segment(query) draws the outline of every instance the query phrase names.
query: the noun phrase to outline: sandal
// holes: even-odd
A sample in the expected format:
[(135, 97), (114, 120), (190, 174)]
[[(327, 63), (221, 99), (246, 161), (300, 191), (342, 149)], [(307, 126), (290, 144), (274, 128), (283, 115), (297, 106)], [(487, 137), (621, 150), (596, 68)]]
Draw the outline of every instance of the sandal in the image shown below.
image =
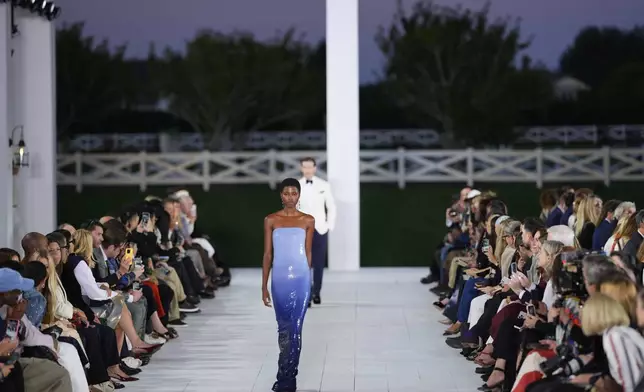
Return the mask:
[[(498, 388), (502, 386), (505, 380), (504, 376), (503, 379), (497, 382), (492, 385), (489, 385), (489, 378), (486, 385), (489, 389), (493, 389)], [(500, 372), (504, 375), (505, 371), (505, 369), (497, 367), (495, 367), (490, 375), (490, 377), (495, 372), (499, 371)]]

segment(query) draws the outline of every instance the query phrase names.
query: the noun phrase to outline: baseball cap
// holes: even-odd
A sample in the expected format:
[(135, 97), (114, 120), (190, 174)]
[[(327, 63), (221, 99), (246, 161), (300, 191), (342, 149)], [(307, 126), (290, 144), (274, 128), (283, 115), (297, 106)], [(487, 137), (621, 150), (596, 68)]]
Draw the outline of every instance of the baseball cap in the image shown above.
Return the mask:
[(0, 268), (0, 293), (4, 293), (9, 292), (14, 290), (27, 291), (34, 287), (34, 282), (30, 279), (24, 278), (17, 272), (11, 269), (7, 268)]
[(481, 193), (479, 190), (473, 189), (469, 191), (466, 198), (468, 200), (470, 200), (482, 194)]

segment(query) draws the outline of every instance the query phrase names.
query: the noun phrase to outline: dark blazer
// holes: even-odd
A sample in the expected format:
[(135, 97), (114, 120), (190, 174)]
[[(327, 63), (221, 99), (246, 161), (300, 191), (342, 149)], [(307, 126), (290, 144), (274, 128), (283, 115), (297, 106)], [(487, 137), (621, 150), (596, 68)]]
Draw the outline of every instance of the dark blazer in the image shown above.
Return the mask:
[(631, 238), (624, 247), (623, 252), (624, 253), (632, 256), (632, 260), (636, 260), (637, 252), (644, 239), (644, 237), (637, 231), (632, 234)]
[(548, 215), (545, 223), (547, 228), (557, 225), (560, 225), (563, 212), (559, 207), (555, 207)]
[(602, 250), (604, 246), (614, 231), (616, 227), (617, 222), (615, 220), (611, 221), (604, 219), (595, 230), (593, 234), (592, 241), (592, 250), (597, 251)]

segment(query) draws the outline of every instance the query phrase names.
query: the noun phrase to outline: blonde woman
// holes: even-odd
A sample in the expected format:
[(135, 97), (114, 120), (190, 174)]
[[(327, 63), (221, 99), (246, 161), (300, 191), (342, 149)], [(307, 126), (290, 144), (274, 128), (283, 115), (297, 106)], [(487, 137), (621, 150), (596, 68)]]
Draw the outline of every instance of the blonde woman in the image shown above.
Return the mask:
[(598, 288), (599, 292), (608, 296), (620, 303), (633, 322), (636, 318), (637, 286), (632, 280), (620, 272), (611, 277), (607, 278), (605, 282), (601, 283)]
[[(620, 303), (607, 295), (600, 293), (594, 293), (586, 302), (581, 313), (582, 330), (586, 336), (602, 336), (604, 354), (609, 364), (610, 374), (615, 382), (621, 386), (624, 392), (633, 392), (644, 376), (644, 369), (640, 359), (644, 357), (644, 338), (635, 330), (629, 327), (631, 320), (628, 313)], [(610, 380), (599, 379), (599, 383), (610, 382)]]
[(608, 240), (604, 246), (604, 251), (607, 255), (617, 251), (622, 251), (634, 232), (637, 231), (637, 226), (635, 216), (634, 214), (630, 215), (624, 214), (618, 221), (616, 229), (613, 235)]
[(588, 250), (592, 249), (592, 240), (595, 229), (600, 222), (603, 205), (602, 200), (597, 196), (593, 195), (586, 198), (580, 202), (574, 227), (575, 234), (582, 248)]
[[(149, 353), (154, 351), (161, 345), (150, 345), (140, 339), (133, 324), (131, 315), (126, 306), (122, 303), (123, 299), (119, 292), (112, 291), (105, 285), (98, 286), (90, 269), (94, 266), (92, 239), (91, 232), (80, 228), (73, 234), (74, 253), (69, 255), (65, 262), (61, 279), (70, 303), (77, 308), (81, 310), (95, 323), (101, 323), (115, 327), (117, 339), (117, 347), (121, 348), (125, 335), (129, 339), (134, 353)], [(99, 320), (94, 310), (99, 311), (107, 317), (103, 320)], [(84, 302), (83, 297), (90, 298), (91, 307)], [(123, 379), (112, 374), (112, 378)]]
[(564, 248), (563, 243), (556, 241), (545, 241), (541, 247), (537, 262), (539, 274), (539, 278), (535, 283), (531, 283), (525, 275), (518, 271), (512, 278), (509, 284), (512, 289), (516, 292), (522, 302), (535, 301), (542, 301), (546, 309), (550, 309), (556, 298), (555, 291), (553, 285), (554, 283), (552, 278), (556, 259), (560, 255)]

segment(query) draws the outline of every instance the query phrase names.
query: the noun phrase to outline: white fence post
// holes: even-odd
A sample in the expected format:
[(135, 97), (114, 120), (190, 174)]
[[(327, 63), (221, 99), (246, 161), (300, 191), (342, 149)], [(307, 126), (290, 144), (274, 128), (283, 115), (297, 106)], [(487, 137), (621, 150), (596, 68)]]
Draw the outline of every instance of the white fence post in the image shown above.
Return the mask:
[(202, 163), (203, 181), (202, 186), (204, 190), (205, 191), (209, 191), (211, 179), (209, 178), (211, 177), (210, 170), (210, 158), (211, 152), (205, 149), (202, 153)]
[(74, 172), (76, 177), (75, 180), (75, 184), (77, 193), (81, 193), (83, 186), (82, 180), (83, 182), (83, 155), (79, 152), (74, 153), (74, 164), (75, 168)]
[(474, 149), (470, 147), (466, 149), (467, 155), (466, 165), (467, 181), (467, 185), (470, 187), (474, 185)]
[(406, 186), (405, 176), (406, 172), (405, 164), (406, 166), (405, 150), (403, 147), (399, 147), (397, 151), (398, 156), (397, 157), (397, 161), (398, 169), (397, 167), (398, 177), (398, 183), (399, 189), (404, 189)]
[(543, 151), (541, 147), (537, 147), (535, 151), (536, 155), (536, 182), (537, 188), (541, 189), (543, 186), (543, 176), (544, 178), (543, 171)]
[(610, 179), (611, 173), (611, 151), (609, 146), (604, 146), (602, 149), (603, 161), (602, 159), (603, 164), (604, 176), (603, 175), (605, 187), (610, 185), (611, 177)]
[(140, 178), (139, 187), (141, 191), (142, 192), (146, 190), (147, 188), (147, 154), (144, 150), (139, 153), (140, 157)]
[(279, 174), (276, 167), (277, 153), (273, 148), (268, 151), (268, 171), (269, 185), (270, 189), (276, 189)]

